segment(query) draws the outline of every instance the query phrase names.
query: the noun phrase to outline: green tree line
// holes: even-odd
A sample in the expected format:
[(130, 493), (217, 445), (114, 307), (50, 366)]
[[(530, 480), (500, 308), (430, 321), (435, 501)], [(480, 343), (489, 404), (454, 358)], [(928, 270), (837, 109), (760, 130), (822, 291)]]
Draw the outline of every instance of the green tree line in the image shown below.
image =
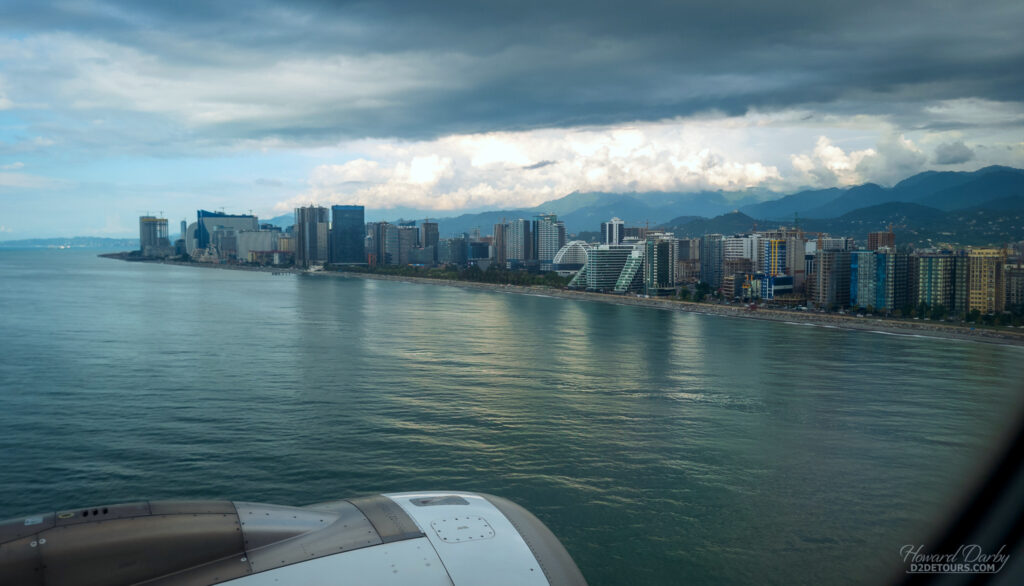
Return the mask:
[(354, 266), (345, 266), (343, 270), (353, 272), (459, 281), (527, 286), (543, 286), (557, 288), (565, 288), (572, 277), (561, 277), (555, 272), (532, 273), (520, 270), (509, 270), (492, 264), (485, 270), (481, 270), (479, 266), (458, 267), (451, 265), (440, 267), (429, 267), (383, 265), (374, 267)]

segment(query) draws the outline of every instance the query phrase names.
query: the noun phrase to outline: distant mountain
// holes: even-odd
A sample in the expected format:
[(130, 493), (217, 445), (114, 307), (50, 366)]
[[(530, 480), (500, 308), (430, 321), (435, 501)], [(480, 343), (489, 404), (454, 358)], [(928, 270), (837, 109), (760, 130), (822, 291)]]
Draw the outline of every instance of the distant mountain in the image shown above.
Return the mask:
[(709, 217), (730, 211), (764, 196), (759, 193), (733, 192), (704, 192), (691, 193), (654, 192), (650, 193), (573, 193), (561, 198), (543, 203), (533, 208), (495, 212), (484, 212), (439, 219), (439, 232), (445, 234), (466, 232), (478, 226), (483, 234), (490, 233), (493, 225), (504, 218), (510, 220), (519, 218), (530, 219), (541, 213), (555, 213), (565, 224), (569, 233), (598, 230), (601, 223), (617, 216), (629, 225), (640, 226), (648, 222), (652, 225), (662, 222), (664, 218), (683, 215)]
[(645, 224), (656, 225), (668, 218), (686, 215), (690, 216), (713, 217), (759, 201), (765, 197), (765, 192), (757, 191), (735, 192), (703, 191), (691, 193), (655, 192), (619, 194), (611, 193), (575, 193), (560, 199), (547, 202), (526, 211), (539, 213), (544, 212), (557, 213), (569, 232), (597, 230), (602, 222), (617, 217), (625, 221), (627, 225), (641, 226)]
[(872, 206), (893, 201), (891, 191), (873, 183), (869, 183), (849, 188), (839, 197), (821, 206), (808, 210), (802, 214), (810, 218), (828, 218), (837, 217), (854, 210), (865, 207)]
[(482, 235), (493, 234), (493, 224), (500, 223), (504, 220), (510, 220), (520, 218), (532, 219), (532, 213), (521, 210), (504, 210), (466, 214), (449, 218), (437, 218), (439, 236), (444, 238), (463, 233), (471, 233), (474, 228), (479, 228)]
[(991, 211), (1015, 211), (1017, 212), (1024, 211), (1024, 195), (1013, 196), (985, 201), (984, 203), (974, 208), (968, 208), (962, 211), (990, 210)]
[[(706, 234), (721, 234), (728, 235), (752, 231), (754, 226), (757, 221), (744, 213), (737, 211), (721, 215), (711, 219), (701, 218), (694, 219), (687, 217), (676, 218), (659, 227), (673, 232), (680, 238), (693, 238), (702, 236)], [(761, 228), (767, 227), (762, 224)]]
[[(746, 231), (752, 227), (754, 217), (762, 225), (793, 223), (795, 213), (803, 224), (844, 226), (859, 230), (868, 225), (881, 229), (889, 222), (899, 225), (933, 221), (935, 212), (965, 210), (980, 206), (990, 210), (1016, 211), (1023, 205), (1020, 198), (1024, 198), (1024, 170), (993, 166), (970, 172), (924, 172), (905, 179), (890, 188), (871, 183), (844, 188), (809, 190), (770, 199), (772, 194), (760, 190), (737, 191), (607, 193), (601, 192), (574, 192), (531, 208), (463, 213), (452, 217), (435, 217), (433, 212), (401, 210), (366, 210), (367, 220), (396, 220), (401, 215), (419, 220), (428, 215), (439, 223), (439, 233), (443, 237), (479, 229), (485, 235), (492, 233), (494, 224), (518, 218), (531, 219), (539, 213), (554, 213), (564, 222), (569, 233), (599, 230), (600, 223), (617, 216), (631, 226), (660, 225), (686, 229), (687, 233), (704, 233)], [(266, 221), (282, 227), (290, 226), (294, 220), (290, 213)], [(884, 207), (889, 204), (918, 204), (910, 207)], [(863, 215), (846, 215), (867, 208)], [(743, 213), (729, 218), (734, 209)], [(819, 220), (839, 220), (822, 224)], [(712, 219), (697, 222), (696, 217)]]
[(134, 250), (139, 248), (139, 242), (137, 238), (132, 239), (91, 237), (73, 237), (69, 238), (59, 238), (27, 239), (0, 241), (0, 247), (15, 248), (53, 248), (57, 247), (90, 248), (116, 250)]
[(294, 214), (285, 214), (266, 220), (261, 220), (261, 223), (268, 223), (279, 227), (283, 229), (286, 229), (294, 224)]
[(860, 223), (876, 225), (889, 224), (901, 225), (912, 221), (917, 223), (938, 221), (945, 218), (946, 214), (937, 209), (915, 203), (903, 202), (888, 202), (851, 211), (841, 216), (838, 220), (849, 223)]
[(1016, 196), (1024, 196), (1024, 170), (1013, 169), (1004, 167), (989, 167), (978, 171), (970, 180), (933, 193), (924, 195), (916, 200), (920, 203), (948, 211), (975, 207), (988, 201)]
[(974, 178), (976, 173), (985, 171), (989, 167), (974, 173), (960, 172), (946, 172), (928, 171), (917, 174), (901, 181), (893, 186), (893, 191), (899, 193), (900, 201), (918, 201), (931, 194), (958, 186), (970, 181)]
[(947, 211), (966, 209), (987, 201), (1024, 194), (1024, 170), (998, 166), (991, 166), (972, 172), (924, 172), (908, 178), (888, 189), (871, 183), (840, 189), (807, 191), (740, 208), (750, 216), (792, 221), (794, 213), (803, 218), (837, 218), (853, 210), (891, 202), (912, 202)]
[(753, 217), (781, 219), (792, 219), (795, 214), (806, 214), (806, 210), (817, 208), (835, 200), (844, 194), (846, 190), (834, 188), (819, 190), (808, 190), (776, 199), (745, 206), (739, 210)]
[(962, 246), (999, 246), (1024, 239), (1024, 211), (1007, 211), (983, 209), (959, 210), (947, 212), (912, 203), (895, 202), (854, 211), (836, 219), (809, 220), (801, 223), (806, 232), (827, 232), (833, 234), (851, 236), (864, 244), (868, 232), (884, 230), (891, 224), (896, 235), (897, 244), (909, 243), (919, 247), (929, 247), (941, 245)]

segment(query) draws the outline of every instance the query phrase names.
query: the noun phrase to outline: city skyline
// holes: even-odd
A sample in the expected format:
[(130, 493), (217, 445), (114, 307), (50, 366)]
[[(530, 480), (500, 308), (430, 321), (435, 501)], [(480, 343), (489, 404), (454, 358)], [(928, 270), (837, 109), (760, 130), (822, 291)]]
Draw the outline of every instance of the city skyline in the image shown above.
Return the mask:
[(567, 289), (610, 294), (702, 300), (709, 294), (720, 301), (804, 307), (833, 311), (884, 312), (886, 316), (976, 319), (1018, 320), (1024, 293), (1023, 242), (995, 247), (917, 247), (912, 243), (898, 243), (891, 223), (885, 231), (871, 231), (863, 238), (805, 230), (798, 225), (723, 234), (706, 233), (698, 238), (681, 238), (674, 232), (629, 225), (613, 216), (586, 240), (568, 240), (564, 222), (553, 213), (537, 213), (532, 220), (516, 218), (493, 225), (492, 233), (484, 236), (479, 229), (441, 239), (436, 221), (365, 222), (364, 208), (358, 205), (308, 206), (294, 209), (295, 224), (288, 226), (260, 223), (253, 215), (233, 215), (197, 210), (197, 218), (172, 245), (168, 237), (168, 220), (147, 215), (139, 217), (139, 250), (103, 255), (128, 260), (151, 260), (253, 268), (274, 267), (282, 270), (375, 272), (379, 268), (394, 271), (428, 271), (419, 275), (459, 280), (517, 281)]
[(450, 216), (461, 211), (531, 207), (576, 191), (628, 192), (756, 189), (775, 192), (876, 182), (885, 185), (922, 170), (973, 170), (992, 164), (1024, 167), (1021, 47), (1013, 27), (1024, 11), (1017, 2), (877, 5), (868, 7), (716, 4), (704, 6), (532, 4), (469, 10), (457, 3), (348, 5), (186, 4), (175, 10), (112, 1), (54, 6), (18, 2), (6, 12), (0, 37), (0, 238), (132, 234), (137, 216), (160, 211), (175, 221), (202, 207), (272, 217), (310, 203), (353, 203), (397, 217)]

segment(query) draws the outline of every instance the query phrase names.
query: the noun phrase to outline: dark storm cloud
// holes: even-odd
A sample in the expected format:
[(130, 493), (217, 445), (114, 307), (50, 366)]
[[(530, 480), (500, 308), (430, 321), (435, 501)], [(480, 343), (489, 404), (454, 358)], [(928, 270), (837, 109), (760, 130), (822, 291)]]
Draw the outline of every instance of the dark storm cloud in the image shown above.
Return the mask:
[(988, 3), (954, 2), (776, 2), (743, 1), (696, 3), (676, 2), (511, 2), (493, 5), (480, 2), (264, 2), (84, 3), (55, 8), (27, 2), (6, 9), (0, 29), (13, 37), (43, 33), (66, 33), (132, 48), (178, 69), (252, 70), (289, 60), (327, 60), (340, 56), (362, 59), (420, 60), (438, 64), (437, 83), (399, 90), (380, 100), (317, 99), (307, 94), (296, 95), (293, 107), (269, 115), (210, 121), (205, 131), (229, 139), (274, 137), (303, 143), (362, 136), (424, 138), (450, 133), (598, 124), (681, 116), (712, 110), (739, 115), (751, 109), (805, 107), (826, 112), (888, 114), (907, 127), (926, 123), (920, 107), (936, 100), (971, 98), (1017, 102), (1024, 93), (1024, 43), (1019, 42), (1018, 24), (1024, 20), (1024, 4), (1014, 0)]
[(936, 148), (934, 162), (941, 165), (948, 165), (965, 163), (971, 160), (975, 157), (975, 153), (961, 141), (941, 144)]
[(556, 161), (548, 160), (544, 160), (533, 164), (527, 165), (522, 167), (523, 170), (534, 170), (556, 164)]

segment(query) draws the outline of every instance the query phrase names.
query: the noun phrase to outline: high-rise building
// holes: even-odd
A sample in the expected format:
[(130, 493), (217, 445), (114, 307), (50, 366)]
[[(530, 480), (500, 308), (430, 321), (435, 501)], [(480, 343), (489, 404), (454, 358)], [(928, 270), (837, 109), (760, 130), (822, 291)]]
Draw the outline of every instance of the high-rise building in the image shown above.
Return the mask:
[(642, 240), (646, 238), (648, 230), (648, 228), (643, 226), (636, 227), (623, 227), (623, 243), (630, 239), (637, 240)]
[(968, 311), (978, 311), (982, 314), (990, 314), (1003, 311), (1005, 306), (1005, 286), (1003, 282), (1004, 274), (1003, 266), (1005, 261), (1005, 253), (1002, 249), (988, 248), (973, 248), (968, 251), (969, 273)]
[(952, 313), (961, 316), (967, 316), (970, 295), (969, 278), (969, 259), (965, 251), (960, 250), (953, 253), (955, 258), (954, 265), (954, 271), (953, 288), (954, 288)]
[(264, 256), (268, 253), (279, 252), (279, 244), (281, 233), (280, 229), (274, 230), (244, 231), (235, 233), (235, 255), (238, 260), (244, 262), (256, 262), (257, 257)]
[(826, 235), (820, 235), (817, 239), (808, 241), (805, 247), (806, 253), (811, 254), (815, 253), (818, 249), (830, 251), (851, 251), (855, 249), (855, 244), (853, 238), (843, 237), (834, 237)]
[(296, 208), (294, 213), (295, 217), (295, 234), (296, 240), (295, 261), (297, 266), (304, 268), (327, 262), (329, 256), (328, 249), (329, 224), (327, 208), (313, 205), (306, 207)]
[(785, 238), (786, 246), (785, 273), (793, 277), (793, 286), (794, 292), (804, 291), (806, 278), (805, 263), (806, 240), (800, 235), (790, 235)]
[(1004, 269), (1005, 273), (1004, 281), (1006, 286), (1005, 303), (1007, 308), (1018, 306), (1024, 306), (1024, 265), (1019, 258), (1015, 264), (1007, 264)]
[(874, 251), (884, 247), (895, 247), (895, 237), (893, 232), (891, 230), (884, 232), (872, 232), (868, 234), (867, 245), (868, 250)]
[(747, 235), (727, 237), (723, 239), (723, 260), (730, 260), (743, 258), (759, 264), (758, 247), (759, 235), (755, 234), (749, 234)]
[(530, 222), (524, 219), (516, 219), (506, 224), (504, 232), (506, 261), (509, 268), (516, 268), (521, 265), (526, 263), (532, 256), (532, 234)]
[(891, 248), (882, 248), (875, 252), (879, 270), (884, 272), (884, 282), (878, 285), (885, 290), (879, 294), (884, 295), (884, 303), (875, 306), (892, 311), (893, 310), (902, 309), (913, 304), (911, 275), (909, 254), (903, 252), (899, 252)]
[(553, 271), (553, 259), (558, 252), (565, 245), (566, 237), (564, 222), (558, 221), (556, 214), (542, 214), (537, 216), (533, 224), (533, 232), (536, 245), (536, 258), (539, 262), (541, 271)]
[(615, 245), (599, 245), (589, 250), (586, 263), (570, 283), (571, 287), (585, 288), (591, 291), (610, 291), (614, 290), (628, 260), (634, 251), (635, 246), (630, 244), (619, 244)]
[[(760, 260), (759, 270), (764, 276), (760, 280), (760, 299), (775, 299), (776, 279), (786, 276), (787, 247), (788, 239), (760, 239), (760, 249), (757, 256)], [(791, 291), (792, 280), (787, 280)]]
[(140, 251), (143, 256), (168, 256), (173, 253), (169, 239), (167, 219), (150, 216), (142, 216), (139, 218), (140, 232)]
[(709, 234), (702, 237), (701, 241), (700, 256), (701, 280), (709, 285), (712, 290), (718, 290), (722, 285), (724, 253), (724, 237), (720, 234)]
[(760, 257), (761, 261), (760, 270), (770, 277), (785, 275), (787, 267), (786, 265), (787, 253), (787, 240), (781, 239), (766, 239), (761, 241), (761, 252)]
[(601, 224), (602, 240), (603, 244), (621, 244), (625, 236), (625, 226), (623, 221), (617, 217), (613, 217), (610, 221)]
[(413, 225), (405, 225), (399, 224), (397, 227), (397, 265), (409, 265), (412, 261), (412, 250), (418, 247), (419, 243), (419, 231), (417, 226)]
[(916, 294), (914, 301), (915, 305), (923, 303), (933, 308), (941, 306), (952, 312), (954, 305), (955, 285), (955, 266), (957, 257), (951, 254), (929, 253), (917, 255), (915, 259), (915, 267)]
[(489, 243), (480, 241), (474, 241), (471, 235), (468, 240), (467, 259), (469, 261), (475, 261), (486, 260), (490, 258), (491, 251), (491, 247)]
[[(433, 252), (431, 262), (437, 263), (437, 254), (439, 239), (438, 224), (425, 219), (420, 225), (420, 245), (425, 249), (430, 248)], [(476, 229), (477, 236), (479, 236), (479, 229)]]
[(140, 246), (143, 251), (147, 246), (152, 247), (165, 245), (165, 242), (169, 244), (168, 231), (168, 223), (167, 219), (150, 216), (142, 216), (139, 218), (140, 230)]
[(505, 267), (507, 262), (505, 236), (506, 225), (504, 222), (500, 224), (495, 224), (493, 228), (493, 244), (495, 252), (495, 262), (501, 267)]
[(700, 239), (680, 239), (678, 245), (679, 249), (678, 254), (679, 261), (699, 260), (700, 243)]
[(722, 288), (723, 294), (729, 298), (750, 296), (757, 297), (756, 292), (746, 292), (742, 289), (747, 282), (750, 275), (755, 272), (753, 264), (750, 259), (744, 258), (736, 258), (723, 261), (722, 282)]
[(851, 264), (850, 253), (846, 251), (828, 250), (818, 250), (815, 255), (814, 264), (814, 284), (811, 299), (818, 307), (848, 306), (850, 302), (850, 280)]
[(883, 286), (880, 290), (878, 286), (880, 278), (884, 283), (884, 269), (879, 275), (877, 257), (874, 251), (860, 250), (851, 252), (850, 303), (851, 307), (871, 308), (880, 310), (884, 308), (884, 294), (879, 301), (878, 296), (878, 290), (885, 291)]
[(392, 265), (400, 265), (400, 260), (399, 247), (400, 249), (399, 226), (390, 223), (382, 222), (380, 227), (381, 229), (383, 252), (383, 264)]
[(749, 259), (743, 258), (723, 260), (723, 277), (733, 275), (745, 275), (755, 272), (753, 263)]
[(211, 236), (214, 231), (220, 229), (228, 229), (238, 231), (255, 231), (259, 229), (258, 220), (255, 215), (235, 215), (203, 210), (198, 210), (195, 237), (195, 249), (207, 249), (211, 243)]
[(387, 264), (384, 252), (384, 241), (383, 226), (387, 222), (371, 222), (365, 224), (365, 249), (367, 256), (367, 262), (372, 266)]
[(439, 239), (438, 244), (438, 259), (440, 263), (460, 265), (464, 265), (468, 262), (467, 251), (468, 251), (467, 240), (464, 235), (458, 237)]
[(366, 241), (366, 229), (364, 219), (364, 207), (360, 205), (335, 205), (331, 207), (332, 221), (330, 232), (330, 239), (329, 262), (336, 264), (367, 264), (367, 259), (365, 247)]
[(663, 233), (648, 233), (648, 239), (644, 242), (645, 250), (643, 271), (644, 289), (648, 295), (662, 294), (674, 292), (677, 279), (676, 275), (678, 246), (677, 240), (672, 235)]

